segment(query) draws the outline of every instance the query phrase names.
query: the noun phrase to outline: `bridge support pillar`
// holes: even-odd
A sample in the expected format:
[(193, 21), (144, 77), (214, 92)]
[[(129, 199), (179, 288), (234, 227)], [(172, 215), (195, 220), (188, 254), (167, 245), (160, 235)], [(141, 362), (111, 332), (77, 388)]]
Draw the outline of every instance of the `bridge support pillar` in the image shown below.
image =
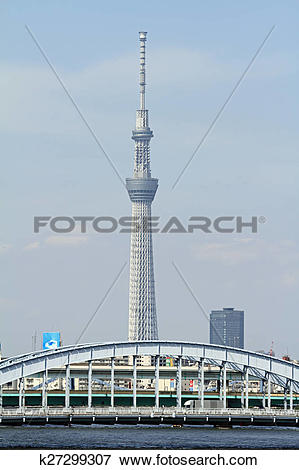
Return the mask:
[(225, 361), (223, 364), (223, 408), (226, 409), (227, 407), (227, 365)]
[(42, 407), (45, 408), (47, 407), (47, 397), (48, 375), (48, 371), (46, 368), (43, 372), (43, 376), (42, 391)]
[(293, 410), (293, 382), (294, 381), (290, 380), (290, 410)]
[(65, 378), (65, 408), (69, 408), (70, 406), (70, 364), (68, 364), (66, 365)]
[(271, 378), (270, 373), (268, 373), (268, 377), (267, 390), (267, 405), (268, 409), (271, 409)]
[(25, 404), (24, 386), (24, 377), (21, 377), (19, 380), (19, 408), (23, 408)]
[(177, 408), (181, 408), (181, 395), (182, 369), (182, 358), (180, 355), (178, 358), (177, 370), (176, 383), (176, 391), (177, 395), (176, 400), (176, 404)]
[(244, 372), (242, 372), (241, 375), (241, 407), (244, 408), (244, 402), (245, 404), (244, 399)]
[(220, 366), (219, 377), (219, 398), (222, 402), (223, 400), (223, 366), (224, 365)]
[(155, 407), (158, 408), (159, 408), (159, 374), (160, 356), (158, 355), (156, 355), (155, 360)]
[(198, 366), (197, 370), (198, 386), (198, 400), (200, 403), (201, 397), (201, 361), (198, 361), (197, 366)]
[(248, 367), (246, 367), (245, 374), (245, 408), (248, 409), (249, 407), (249, 371)]
[(111, 368), (110, 387), (110, 405), (113, 409), (114, 407), (114, 399), (115, 381), (115, 359), (113, 356), (111, 359)]
[(133, 407), (136, 408), (137, 406), (137, 364), (136, 360), (137, 358), (134, 354), (133, 359)]
[(244, 408), (245, 404), (244, 391), (244, 382), (245, 378), (244, 376), (244, 372), (241, 372), (241, 408)]
[(284, 410), (287, 410), (287, 390), (288, 392), (287, 383), (286, 386), (284, 388)]
[(198, 363), (198, 398), (200, 402), (200, 408), (203, 409), (204, 407), (204, 361), (202, 358)]
[(88, 361), (88, 408), (91, 408), (92, 406), (92, 360)]
[(266, 387), (265, 380), (263, 380), (262, 383), (262, 394), (263, 392), (262, 401), (262, 408), (265, 409), (266, 407), (266, 397), (265, 393)]

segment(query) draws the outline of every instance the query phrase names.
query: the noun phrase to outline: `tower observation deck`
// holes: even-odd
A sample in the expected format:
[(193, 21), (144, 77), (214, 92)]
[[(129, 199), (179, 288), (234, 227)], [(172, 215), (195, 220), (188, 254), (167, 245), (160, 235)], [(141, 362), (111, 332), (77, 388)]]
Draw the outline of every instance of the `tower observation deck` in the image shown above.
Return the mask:
[(148, 111), (145, 107), (145, 54), (146, 32), (139, 32), (140, 48), (140, 108), (136, 113), (136, 127), (132, 134), (132, 138), (135, 142), (134, 172), (133, 177), (126, 179), (126, 185), (132, 204), (133, 229), (131, 235), (130, 268), (129, 301), (129, 330), (128, 337), (130, 341), (147, 340), (158, 340), (158, 334), (155, 293), (153, 255), (151, 224), (151, 204), (154, 199), (159, 180), (151, 177), (150, 162), (150, 140), (154, 136), (149, 126)]

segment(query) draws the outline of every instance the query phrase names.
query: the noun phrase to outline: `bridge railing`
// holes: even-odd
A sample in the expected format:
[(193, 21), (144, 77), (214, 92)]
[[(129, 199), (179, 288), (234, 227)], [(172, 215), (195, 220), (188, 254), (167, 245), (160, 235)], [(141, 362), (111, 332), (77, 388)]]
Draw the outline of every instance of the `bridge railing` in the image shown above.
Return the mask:
[(236, 415), (249, 416), (294, 416), (299, 418), (299, 410), (263, 409), (243, 409), (239, 408), (223, 409), (191, 409), (171, 407), (152, 408), (150, 407), (140, 407), (136, 408), (130, 407), (103, 407), (89, 408), (85, 407), (57, 408), (52, 407), (40, 408), (33, 408), (26, 407), (22, 408), (3, 408), (0, 411), (0, 417), (15, 416), (37, 417), (38, 416), (64, 416), (68, 415), (85, 416), (109, 416), (113, 417), (120, 416), (148, 416), (152, 417), (159, 416), (184, 416), (215, 415), (232, 416)]

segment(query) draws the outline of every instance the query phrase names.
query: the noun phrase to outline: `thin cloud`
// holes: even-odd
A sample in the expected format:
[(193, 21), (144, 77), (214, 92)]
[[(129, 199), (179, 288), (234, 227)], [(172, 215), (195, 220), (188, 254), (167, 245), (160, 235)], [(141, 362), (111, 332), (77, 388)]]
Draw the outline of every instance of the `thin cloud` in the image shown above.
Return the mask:
[(299, 272), (293, 272), (295, 273), (290, 272), (283, 274), (281, 281), (284, 286), (291, 287), (291, 288), (299, 285)]
[[(1, 131), (39, 134), (40, 132), (55, 133), (65, 133), (72, 134), (81, 130), (82, 126), (55, 79), (41, 59), (41, 65), (9, 63), (0, 62), (0, 87), (2, 91), (0, 126)], [(216, 84), (232, 83), (238, 75), (244, 64), (243, 60), (234, 60), (228, 61), (202, 50), (191, 48), (174, 48), (148, 49), (148, 81), (154, 91), (153, 96), (158, 100), (166, 94), (177, 94), (178, 90), (186, 89), (194, 91), (212, 89)], [(91, 120), (115, 119), (116, 115), (114, 106), (111, 116), (111, 104), (118, 103), (118, 113), (122, 113), (136, 93), (137, 67), (136, 53), (122, 55), (112, 60), (106, 60), (75, 71), (76, 72), (57, 68), (70, 91)], [(262, 59), (252, 76), (252, 72), (249, 79), (272, 79), (291, 73), (294, 61), (290, 59), (286, 62), (284, 57), (278, 55)], [(121, 73), (122, 80), (118, 80)]]
[[(285, 240), (278, 243), (272, 242), (267, 243), (266, 241), (250, 238), (242, 238), (238, 239), (234, 238), (233, 241), (203, 243), (194, 247), (196, 257), (202, 260), (214, 261), (228, 265), (233, 265), (245, 263), (250, 261), (259, 260), (259, 263), (266, 259), (273, 261), (279, 266), (289, 266), (293, 263), (297, 264), (299, 257), (299, 250), (291, 241)], [(286, 277), (286, 281), (285, 284), (290, 283), (292, 278)]]
[(40, 242), (36, 241), (37, 242), (33, 242), (28, 244), (24, 247), (24, 251), (31, 251), (36, 249), (40, 247)]
[(249, 250), (246, 245), (246, 248), (236, 243), (207, 243), (197, 248), (197, 255), (200, 259), (204, 259), (214, 261), (222, 262), (229, 265), (238, 264), (242, 262), (254, 259), (258, 256), (256, 250)]
[(12, 246), (11, 244), (0, 244), (0, 254), (4, 254), (8, 252)]
[(71, 246), (69, 247), (81, 245), (87, 242), (89, 237), (85, 236), (63, 236), (56, 235), (58, 236), (51, 236), (46, 239), (45, 242), (47, 245), (56, 246)]

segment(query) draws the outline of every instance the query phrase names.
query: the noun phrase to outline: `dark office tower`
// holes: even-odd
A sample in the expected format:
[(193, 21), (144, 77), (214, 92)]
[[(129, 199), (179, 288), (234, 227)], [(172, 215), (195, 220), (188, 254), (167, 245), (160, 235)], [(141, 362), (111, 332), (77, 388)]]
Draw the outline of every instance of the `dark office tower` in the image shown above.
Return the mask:
[(217, 310), (211, 311), (210, 318), (210, 343), (234, 347), (239, 348), (244, 348), (244, 311), (234, 310), (234, 308), (223, 308), (223, 310)]

